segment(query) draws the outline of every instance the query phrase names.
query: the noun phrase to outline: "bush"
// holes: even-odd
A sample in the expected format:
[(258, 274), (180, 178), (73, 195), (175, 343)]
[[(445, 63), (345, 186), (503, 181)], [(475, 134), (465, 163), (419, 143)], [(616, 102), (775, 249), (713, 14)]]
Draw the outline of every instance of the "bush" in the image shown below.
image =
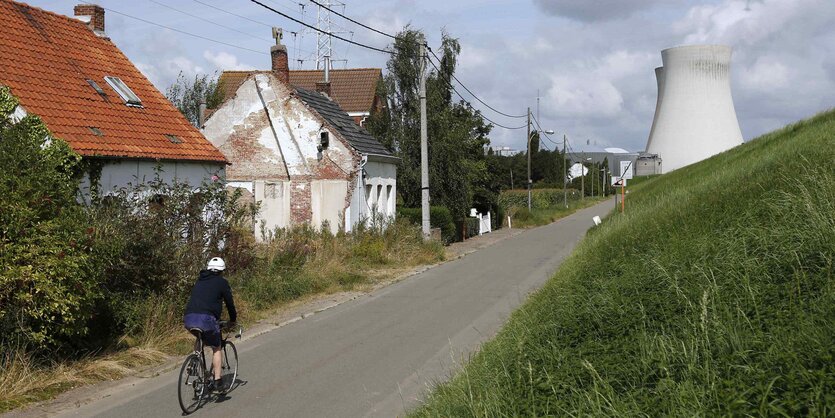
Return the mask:
[(85, 325), (100, 294), (97, 279), (91, 272), (90, 248), (91, 236), (84, 224), (84, 213), (74, 197), (80, 180), (73, 175), (81, 158), (63, 141), (53, 137), (37, 116), (29, 115), (13, 124), (9, 116), (19, 104), (7, 87), (0, 87), (0, 200), (0, 352), (12, 345), (47, 348), (87, 332)]
[(220, 182), (205, 183), (197, 187), (181, 182), (164, 183), (158, 168), (155, 178), (149, 182), (122, 188), (103, 198), (94, 197), (87, 211), (94, 237), (93, 254), (105, 299), (95, 322), (110, 323), (112, 327), (103, 327), (101, 338), (115, 337), (135, 330), (134, 325), (142, 322), (141, 311), (131, 307), (151, 297), (163, 297), (183, 306), (197, 274), (211, 256), (232, 254), (236, 258), (228, 263), (230, 273), (251, 263), (242, 252), (252, 248), (252, 240), (246, 239), (243, 230), (249, 225), (256, 208), (239, 204), (240, 193), (229, 194)]
[[(430, 206), (430, 224), (432, 228), (441, 228), (442, 239), (445, 245), (455, 241), (457, 234), (455, 224), (453, 218), (449, 209), (443, 206)], [(422, 208), (411, 208), (397, 207), (397, 214), (398, 218), (406, 219), (413, 224), (421, 225), (422, 221)]]

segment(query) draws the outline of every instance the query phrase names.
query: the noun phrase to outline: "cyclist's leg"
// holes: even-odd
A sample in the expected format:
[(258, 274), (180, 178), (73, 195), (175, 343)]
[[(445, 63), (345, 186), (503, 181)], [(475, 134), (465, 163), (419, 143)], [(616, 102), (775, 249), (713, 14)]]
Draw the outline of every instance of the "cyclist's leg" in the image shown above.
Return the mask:
[(203, 332), (203, 340), (206, 346), (212, 347), (212, 367), (214, 380), (217, 381), (221, 379), (222, 347), (221, 334), (218, 326), (216, 329)]

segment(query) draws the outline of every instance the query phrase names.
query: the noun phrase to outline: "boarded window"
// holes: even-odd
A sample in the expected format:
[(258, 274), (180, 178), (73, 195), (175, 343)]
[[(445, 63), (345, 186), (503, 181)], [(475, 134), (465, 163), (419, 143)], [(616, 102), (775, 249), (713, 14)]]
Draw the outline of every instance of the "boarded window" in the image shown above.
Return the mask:
[(264, 194), (266, 199), (277, 199), (283, 197), (283, 188), (278, 185), (274, 183), (267, 183), (265, 186), (265, 190)]

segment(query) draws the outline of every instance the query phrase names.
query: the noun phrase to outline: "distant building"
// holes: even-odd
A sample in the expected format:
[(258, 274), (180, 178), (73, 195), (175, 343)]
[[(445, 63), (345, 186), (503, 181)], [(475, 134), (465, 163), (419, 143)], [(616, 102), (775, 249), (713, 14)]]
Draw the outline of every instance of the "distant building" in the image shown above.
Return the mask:
[(614, 176), (620, 176), (620, 165), (621, 161), (631, 161), (634, 166), (638, 157), (638, 153), (632, 152), (619, 148), (607, 148), (602, 150), (593, 148), (588, 151), (578, 151), (573, 153), (569, 153), (567, 158), (573, 162), (577, 163), (585, 161), (588, 163), (602, 164), (604, 160), (608, 162), (608, 170), (607, 175)]
[(494, 155), (507, 157), (516, 155), (522, 153), (522, 151), (513, 149), (509, 147), (500, 147), (498, 148), (494, 148)]
[(223, 178), (227, 162), (225, 157), (167, 100), (105, 34), (105, 10), (98, 5), (82, 4), (75, 6), (73, 18), (50, 12), (21, 3), (3, 0), (0, 4), (0, 85), (8, 86), (19, 101), (18, 115), (34, 114), (39, 116), (54, 136), (65, 141), (86, 160), (96, 161), (82, 180), (82, 193), (89, 197), (91, 190), (104, 194), (111, 190), (154, 179), (158, 173), (164, 182), (179, 181), (195, 185)]
[(644, 176), (662, 174), (662, 159), (656, 154), (640, 153), (636, 161), (635, 172), (635, 176)]

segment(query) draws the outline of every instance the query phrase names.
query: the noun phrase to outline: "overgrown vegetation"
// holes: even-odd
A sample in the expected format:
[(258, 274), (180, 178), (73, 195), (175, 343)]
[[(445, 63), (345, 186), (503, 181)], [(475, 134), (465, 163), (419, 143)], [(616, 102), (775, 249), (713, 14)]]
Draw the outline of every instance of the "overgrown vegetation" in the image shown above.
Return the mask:
[(830, 416), (835, 410), (835, 291), (833, 276), (835, 253), (835, 114), (831, 111), (764, 136), (711, 159), (650, 180), (631, 190), (625, 214), (615, 214), (592, 231), (550, 282), (513, 315), (503, 330), (449, 383), (437, 387), (424, 406), (413, 412), (413, 416), (769, 416)]
[(189, 291), (199, 271), (211, 256), (223, 255), (244, 323), (283, 303), (312, 293), (355, 288), (415, 265), (437, 262), (444, 256), (441, 244), (424, 242), (418, 228), (406, 223), (360, 225), (353, 233), (333, 235), (306, 227), (274, 231), (269, 242), (256, 244), (252, 231), (255, 207), (240, 203), (238, 194), (228, 194), (220, 180), (196, 186), (163, 180), (159, 170), (155, 179), (140, 179), (136, 185), (83, 199), (77, 193), (84, 174), (96, 183), (97, 159), (81, 159), (62, 141), (52, 136), (37, 116), (27, 116), (13, 124), (10, 116), (18, 104), (7, 89), (0, 89), (0, 159), (5, 169), (0, 172), (0, 386), (0, 412), (48, 397), (76, 385), (122, 376), (139, 366), (155, 363), (169, 354), (189, 349), (191, 338), (180, 323)]

